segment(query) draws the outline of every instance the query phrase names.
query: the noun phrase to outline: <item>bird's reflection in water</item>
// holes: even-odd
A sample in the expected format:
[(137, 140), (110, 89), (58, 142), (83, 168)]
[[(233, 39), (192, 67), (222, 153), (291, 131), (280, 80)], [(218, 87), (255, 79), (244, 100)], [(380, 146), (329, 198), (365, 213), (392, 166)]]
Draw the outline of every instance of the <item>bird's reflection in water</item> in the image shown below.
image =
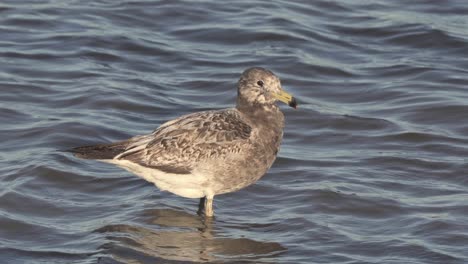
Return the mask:
[[(286, 250), (283, 246), (274, 242), (262, 242), (244, 238), (229, 238), (221, 233), (222, 227), (216, 226), (216, 220), (207, 219), (181, 211), (170, 209), (154, 209), (146, 211), (143, 216), (146, 226), (128, 225), (109, 225), (101, 228), (96, 232), (105, 233), (108, 241), (104, 248), (110, 258), (123, 263), (157, 263), (163, 260), (207, 262), (226, 260), (240, 260), (267, 263)], [(217, 231), (212, 231), (216, 227)]]

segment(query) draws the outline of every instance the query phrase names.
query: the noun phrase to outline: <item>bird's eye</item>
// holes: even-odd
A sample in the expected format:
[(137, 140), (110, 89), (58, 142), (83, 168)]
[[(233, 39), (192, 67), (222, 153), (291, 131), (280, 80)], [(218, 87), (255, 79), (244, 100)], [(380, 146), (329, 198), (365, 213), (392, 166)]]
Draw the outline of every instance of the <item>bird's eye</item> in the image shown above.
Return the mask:
[(263, 87), (264, 84), (263, 81), (261, 81), (261, 80), (257, 82), (257, 86), (258, 85), (261, 87)]

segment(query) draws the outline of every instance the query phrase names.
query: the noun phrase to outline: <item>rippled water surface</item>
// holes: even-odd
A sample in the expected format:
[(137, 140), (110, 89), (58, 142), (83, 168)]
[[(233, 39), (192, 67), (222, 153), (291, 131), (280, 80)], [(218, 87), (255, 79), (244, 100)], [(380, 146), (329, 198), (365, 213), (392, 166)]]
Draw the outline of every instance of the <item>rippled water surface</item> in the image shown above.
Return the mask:
[[(0, 2), (0, 263), (187, 263), (198, 262), (271, 263), (468, 263), (468, 2), (460, 1), (243, 1), (228, 3), (224, 1), (10, 1)], [(254, 65), (272, 69), (281, 79), (284, 87), (299, 99), (299, 110), (283, 107), (287, 120), (282, 148), (272, 169), (258, 183), (238, 192), (217, 196), (215, 202), (216, 219), (208, 221), (196, 214), (197, 201), (159, 191), (152, 185), (115, 166), (88, 160), (80, 160), (63, 151), (75, 146), (126, 139), (134, 135), (148, 133), (164, 122), (183, 114), (203, 110), (234, 106), (237, 79), (243, 70)]]

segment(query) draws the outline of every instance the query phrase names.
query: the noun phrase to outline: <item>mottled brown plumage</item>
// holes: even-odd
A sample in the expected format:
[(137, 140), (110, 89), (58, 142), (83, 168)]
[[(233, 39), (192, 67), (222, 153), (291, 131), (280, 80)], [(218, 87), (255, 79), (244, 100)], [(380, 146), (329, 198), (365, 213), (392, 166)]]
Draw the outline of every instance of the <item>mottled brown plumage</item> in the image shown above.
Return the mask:
[[(242, 147), (242, 142), (247, 141), (250, 136), (251, 131), (251, 127), (241, 120), (238, 113), (233, 109), (229, 110), (200, 112), (181, 117), (177, 119), (169, 125), (164, 125), (152, 133), (148, 138), (144, 138), (144, 142), (136, 141), (131, 147), (142, 143), (145, 144), (145, 148), (134, 151), (130, 150), (123, 153), (116, 158), (121, 159), (126, 159), (144, 166), (149, 167), (158, 168), (166, 172), (190, 173), (197, 163), (210, 159), (223, 159), (228, 155), (232, 153), (239, 153)], [(151, 140), (146, 143), (147, 139)]]

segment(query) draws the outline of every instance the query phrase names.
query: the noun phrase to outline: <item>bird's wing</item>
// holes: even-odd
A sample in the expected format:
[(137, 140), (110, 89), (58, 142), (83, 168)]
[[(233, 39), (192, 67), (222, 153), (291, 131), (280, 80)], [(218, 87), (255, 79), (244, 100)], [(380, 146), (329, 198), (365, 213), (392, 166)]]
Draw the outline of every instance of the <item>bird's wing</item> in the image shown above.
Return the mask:
[(225, 110), (200, 112), (183, 116), (179, 118), (164, 124), (151, 134), (133, 138), (124, 152), (115, 157), (115, 159), (129, 160), (143, 166), (154, 168), (170, 173), (187, 174), (191, 172), (195, 164), (200, 161), (212, 158), (221, 158), (231, 153), (241, 152), (242, 145), (247, 143), (251, 135), (252, 128), (242, 120), (240, 114), (234, 109), (227, 109)]

